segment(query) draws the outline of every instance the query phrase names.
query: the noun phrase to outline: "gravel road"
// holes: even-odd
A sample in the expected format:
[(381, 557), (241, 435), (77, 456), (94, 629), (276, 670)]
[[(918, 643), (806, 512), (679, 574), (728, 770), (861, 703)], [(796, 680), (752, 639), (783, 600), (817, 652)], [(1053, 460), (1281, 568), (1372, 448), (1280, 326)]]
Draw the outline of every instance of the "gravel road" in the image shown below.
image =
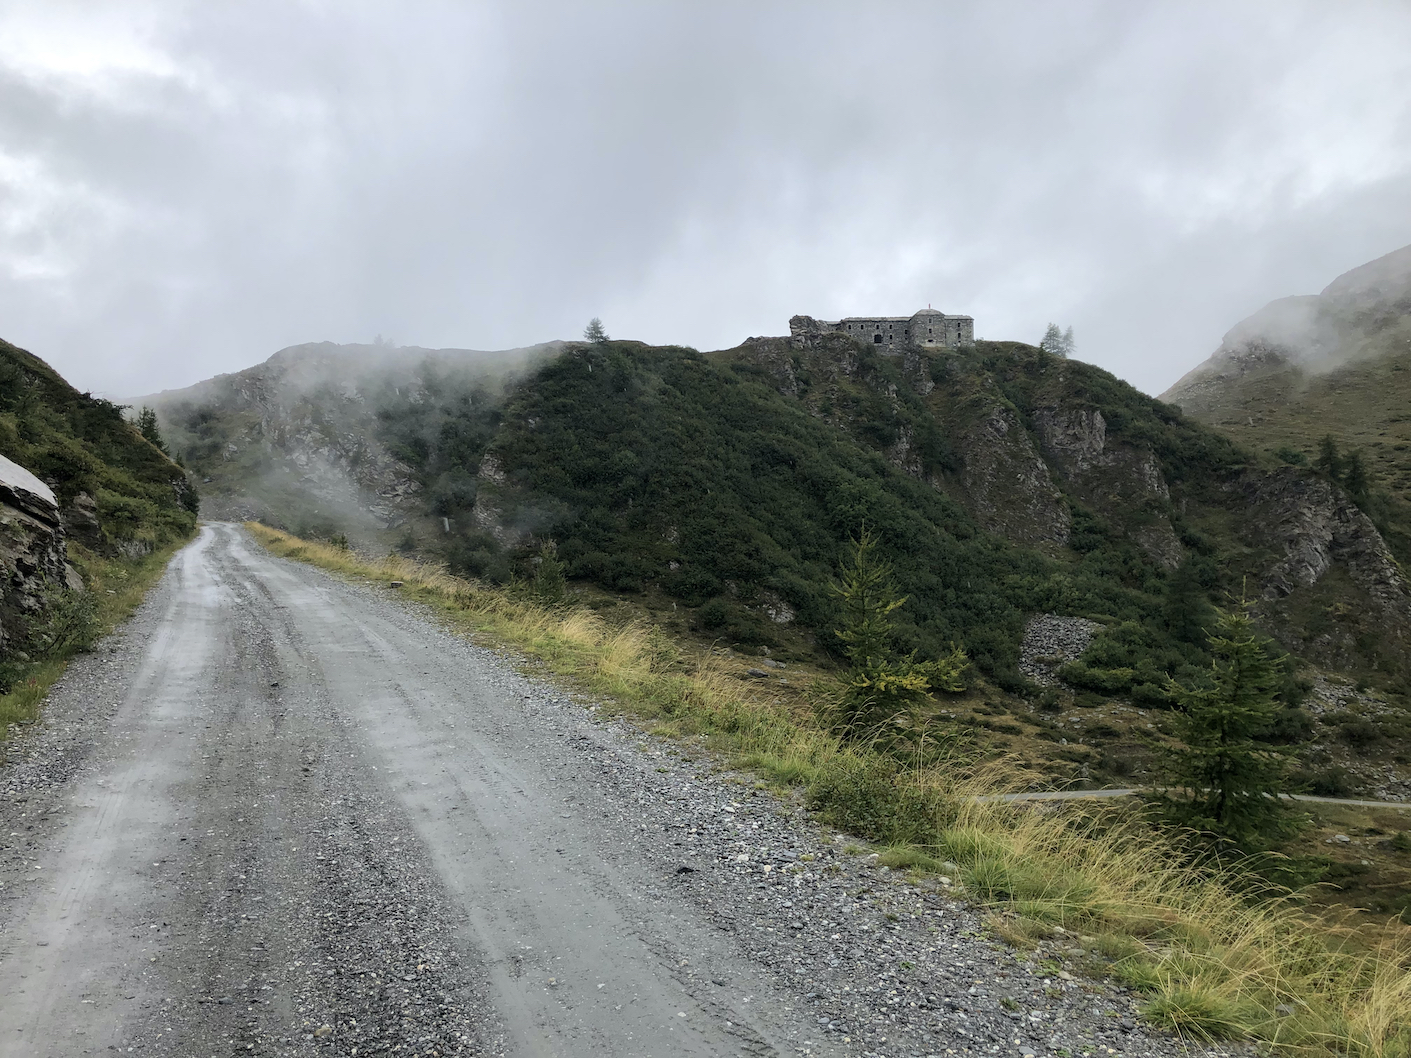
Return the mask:
[(44, 721), (10, 740), (0, 793), (0, 1055), (442, 1055), (585, 1056), (1063, 1054), (1175, 1055), (1192, 1052), (1135, 1024), (1133, 995), (1081, 976), (1063, 939), (1031, 956), (985, 938), (980, 917), (953, 889), (909, 885), (747, 780), (599, 714), (594, 704), (519, 673), (512, 660), (448, 634), (417, 608), (375, 587), (349, 585), (307, 566), (271, 558), (234, 525), (211, 525), (180, 555), (129, 625), (73, 665), (51, 696)]

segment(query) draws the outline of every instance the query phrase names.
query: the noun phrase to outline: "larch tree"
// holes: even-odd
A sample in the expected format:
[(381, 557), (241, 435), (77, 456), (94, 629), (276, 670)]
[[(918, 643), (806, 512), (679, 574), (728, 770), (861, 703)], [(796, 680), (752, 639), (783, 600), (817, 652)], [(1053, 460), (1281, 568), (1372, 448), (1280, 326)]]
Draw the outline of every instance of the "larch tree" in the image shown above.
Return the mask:
[(891, 567), (877, 555), (877, 538), (865, 527), (851, 543), (851, 552), (831, 590), (840, 601), (840, 627), (835, 631), (850, 665), (845, 690), (832, 718), (835, 729), (845, 737), (858, 738), (878, 733), (883, 727), (911, 719), (918, 704), (933, 690), (957, 693), (964, 689), (963, 675), (969, 663), (962, 650), (953, 646), (950, 655), (934, 661), (918, 661), (914, 653), (900, 658), (893, 647), (894, 627), (891, 615), (908, 601), (897, 594)]
[(1170, 680), (1166, 689), (1179, 708), (1178, 726), (1183, 745), (1171, 751), (1167, 762), (1168, 806), (1182, 823), (1233, 841), (1248, 851), (1283, 829), (1289, 812), (1282, 797), (1292, 762), (1293, 747), (1270, 744), (1260, 736), (1271, 728), (1281, 707), (1277, 696), (1283, 681), (1282, 656), (1271, 652), (1267, 641), (1256, 633), (1247, 603), (1220, 612), (1208, 644), (1213, 657), (1209, 673), (1193, 686)]

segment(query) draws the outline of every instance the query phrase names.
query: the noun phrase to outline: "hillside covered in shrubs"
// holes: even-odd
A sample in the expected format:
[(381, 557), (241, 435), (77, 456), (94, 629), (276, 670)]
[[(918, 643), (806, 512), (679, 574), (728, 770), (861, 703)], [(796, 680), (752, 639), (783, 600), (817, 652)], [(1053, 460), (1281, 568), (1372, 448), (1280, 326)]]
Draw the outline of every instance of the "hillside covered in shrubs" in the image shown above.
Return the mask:
[[(1235, 443), (1099, 369), (1012, 342), (886, 357), (839, 334), (812, 339), (758, 339), (718, 354), (629, 342), (574, 343), (544, 348), (512, 365), (482, 353), (412, 350), (370, 361), (359, 346), (340, 365), (338, 346), (313, 346), (325, 373), (282, 387), (304, 354), (290, 349), (257, 369), (156, 398), (164, 431), (199, 474), (225, 482), (235, 503), (243, 479), (252, 494), (274, 475), (307, 482), (306, 497), (340, 467), (378, 510), (384, 543), (442, 556), (454, 571), (501, 583), (530, 580), (547, 550), (575, 583), (667, 606), (682, 626), (746, 650), (796, 648), (836, 655), (836, 598), (830, 587), (850, 539), (869, 528), (909, 602), (896, 615), (897, 650), (936, 658), (961, 645), (985, 677), (1010, 690), (1030, 686), (1018, 670), (1019, 644), (1031, 615), (1051, 612), (1091, 618), (1103, 627), (1084, 656), (1063, 670), (1068, 685), (1082, 692), (1166, 705), (1165, 679), (1203, 669), (1211, 608), (1245, 592), (1288, 651), (1406, 693), (1407, 591), (1378, 534), (1343, 493), (1310, 471), (1266, 466)], [(333, 536), (354, 522), (344, 502), (315, 510), (265, 510), (264, 517), (307, 534)], [(1335, 539), (1313, 539), (1299, 518), (1321, 503), (1340, 525)], [(1319, 616), (1352, 600), (1366, 600), (1333, 623)], [(1312, 576), (1299, 556), (1311, 546), (1324, 560)]]

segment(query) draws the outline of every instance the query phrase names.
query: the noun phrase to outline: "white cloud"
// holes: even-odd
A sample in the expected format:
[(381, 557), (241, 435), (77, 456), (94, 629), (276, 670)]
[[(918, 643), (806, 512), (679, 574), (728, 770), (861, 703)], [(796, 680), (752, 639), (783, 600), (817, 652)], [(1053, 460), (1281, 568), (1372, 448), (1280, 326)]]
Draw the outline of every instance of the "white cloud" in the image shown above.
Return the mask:
[(840, 4), (464, 4), (419, 0), (397, 5), (251, 1), (223, 4), (0, 5), (0, 35), (18, 42), (0, 57), (0, 302), (9, 338), (27, 344), (85, 385), (127, 394), (241, 367), (297, 340), (367, 338), (381, 330), (418, 343), (505, 346), (578, 333), (588, 316), (603, 315), (612, 333), (713, 348), (784, 328), (790, 313), (908, 312), (925, 303), (974, 315), (984, 336), (1034, 339), (1050, 319), (1076, 325), (1080, 354), (1156, 390), (1208, 352), (1231, 323), (1268, 299), (1321, 286), (1340, 271), (1411, 240), (1411, 8), (1379, 4), (1091, 2), (1065, 5)]

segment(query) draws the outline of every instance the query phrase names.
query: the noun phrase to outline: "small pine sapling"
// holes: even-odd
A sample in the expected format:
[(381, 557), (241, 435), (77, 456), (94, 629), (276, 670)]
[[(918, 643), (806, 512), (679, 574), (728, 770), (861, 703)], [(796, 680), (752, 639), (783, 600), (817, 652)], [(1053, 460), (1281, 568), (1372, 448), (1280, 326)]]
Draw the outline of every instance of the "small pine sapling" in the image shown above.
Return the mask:
[(852, 542), (851, 556), (831, 590), (841, 601), (841, 628), (835, 630), (850, 664), (845, 690), (831, 718), (834, 728), (847, 738), (873, 736), (885, 726), (912, 718), (919, 703), (933, 690), (957, 693), (964, 690), (963, 675), (969, 663), (963, 651), (953, 646), (950, 654), (934, 661), (917, 661), (914, 654), (898, 658), (892, 645), (894, 626), (890, 615), (907, 602), (897, 595), (891, 567), (876, 555), (877, 539), (866, 527)]

